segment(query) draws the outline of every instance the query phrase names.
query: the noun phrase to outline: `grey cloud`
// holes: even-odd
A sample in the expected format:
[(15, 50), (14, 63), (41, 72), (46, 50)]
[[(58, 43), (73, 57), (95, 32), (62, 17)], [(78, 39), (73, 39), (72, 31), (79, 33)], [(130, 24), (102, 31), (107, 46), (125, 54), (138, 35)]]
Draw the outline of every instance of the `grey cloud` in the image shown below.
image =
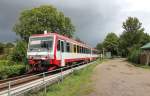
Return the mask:
[(59, 9), (59, 10), (63, 11), (65, 15), (70, 17), (72, 21), (76, 28), (76, 30), (75, 35), (80, 38), (87, 43), (93, 46), (94, 46), (99, 42), (103, 40), (108, 32), (115, 32), (119, 35), (122, 30), (121, 28), (122, 24), (122, 21), (127, 18), (128, 15), (133, 15), (131, 14), (133, 13), (129, 14), (122, 13), (122, 10), (127, 7), (126, 4), (128, 4), (124, 1), (120, 0), (73, 0), (12, 0), (1, 0), (0, 3), (0, 41), (14, 41), (17, 37), (13, 31), (12, 33), (12, 28), (15, 23), (19, 17), (20, 12), (26, 9), (30, 9), (44, 4), (49, 4), (53, 5)]

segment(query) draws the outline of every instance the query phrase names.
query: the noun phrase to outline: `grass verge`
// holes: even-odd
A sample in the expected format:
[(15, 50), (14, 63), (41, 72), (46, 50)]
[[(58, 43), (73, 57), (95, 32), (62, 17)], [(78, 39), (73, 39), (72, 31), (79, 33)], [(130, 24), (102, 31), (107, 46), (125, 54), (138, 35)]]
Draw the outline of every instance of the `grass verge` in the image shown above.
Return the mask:
[(134, 66), (146, 69), (150, 69), (150, 66), (143, 64), (133, 64)]
[(71, 75), (67, 76), (62, 83), (58, 83), (54, 84), (51, 86), (47, 88), (47, 92), (48, 93), (44, 94), (44, 91), (41, 90), (41, 91), (37, 93), (33, 93), (27, 96), (44, 96), (42, 95), (47, 96), (83, 96), (88, 94), (93, 91), (93, 88), (91, 86), (91, 79), (90, 79), (93, 72), (93, 70), (97, 64), (99, 64), (103, 61), (98, 60), (93, 62), (92, 63), (94, 64), (87, 66), (87, 67), (80, 70), (78, 70), (74, 71)]

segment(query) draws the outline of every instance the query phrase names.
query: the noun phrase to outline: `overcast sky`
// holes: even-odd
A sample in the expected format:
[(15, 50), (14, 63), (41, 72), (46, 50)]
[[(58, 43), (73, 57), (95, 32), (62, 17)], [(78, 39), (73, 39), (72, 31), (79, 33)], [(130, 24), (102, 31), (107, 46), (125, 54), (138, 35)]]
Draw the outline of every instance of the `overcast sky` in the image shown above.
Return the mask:
[(16, 35), (12, 30), (13, 25), (14, 25), (19, 17), (20, 12), (24, 10), (25, 9), (32, 9), (30, 8), (41, 6), (39, 5), (49, 4), (53, 5), (61, 11), (63, 11), (65, 15), (70, 17), (72, 21), (76, 28), (75, 36), (76, 35), (77, 36), (83, 41), (93, 46), (95, 46), (98, 42), (102, 42), (106, 35), (110, 32), (114, 32), (119, 36), (122, 32), (122, 22), (126, 20), (128, 16), (131, 16), (139, 18), (139, 19), (143, 24), (144, 29), (145, 27), (145, 32), (149, 33), (150, 35), (150, 0), (0, 0), (0, 42), (8, 41), (12, 41), (16, 40), (17, 36)]

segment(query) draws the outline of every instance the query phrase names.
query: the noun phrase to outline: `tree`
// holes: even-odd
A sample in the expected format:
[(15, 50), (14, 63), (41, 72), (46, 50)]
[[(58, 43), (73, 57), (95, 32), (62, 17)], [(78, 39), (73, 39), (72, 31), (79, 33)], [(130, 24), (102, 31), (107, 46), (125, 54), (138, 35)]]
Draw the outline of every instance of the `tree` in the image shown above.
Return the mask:
[(101, 52), (102, 52), (104, 47), (103, 48), (103, 43), (99, 43), (96, 45), (96, 49), (97, 49)]
[(20, 18), (19, 17), (19, 22), (17, 22), (13, 28), (13, 29), (16, 33), (17, 34), (24, 40), (28, 41), (29, 36), (33, 34), (39, 34), (44, 32), (44, 30), (46, 30), (50, 32), (58, 32), (60, 34), (67, 35), (65, 36), (72, 37), (75, 30), (75, 29), (69, 17), (65, 17), (63, 13), (58, 11), (56, 8), (50, 5), (44, 5), (37, 8), (34, 8), (30, 10), (26, 10), (22, 12)]
[(7, 58), (11, 61), (19, 62), (23, 62), (24, 61), (26, 57), (27, 43), (25, 41), (22, 40), (18, 41), (16, 43), (15, 49), (14, 47), (12, 53), (9, 54), (11, 55)]
[(10, 42), (6, 43), (5, 46), (6, 48), (10, 48), (14, 47), (14, 44)]
[(2, 43), (0, 43), (0, 55), (4, 53), (4, 44)]
[(124, 54), (128, 55), (129, 51), (131, 50), (133, 46), (140, 46), (141, 44), (141, 42), (145, 42), (145, 39), (144, 41), (143, 36), (146, 37), (142, 34), (144, 34), (144, 28), (142, 28), (142, 23), (137, 19), (139, 18), (133, 17), (128, 17), (128, 18), (124, 23), (123, 21), (123, 26), (122, 26), (124, 30), (123, 33), (120, 37), (120, 47), (123, 51), (124, 49)]
[(150, 35), (146, 33), (143, 33), (142, 37), (142, 41), (141, 39), (140, 43), (142, 46), (149, 42), (150, 42)]
[(119, 41), (119, 39), (115, 33), (109, 33), (106, 37), (103, 43), (103, 45), (105, 49), (105, 50), (110, 51), (113, 55), (117, 55), (118, 51), (117, 53), (119, 44), (118, 39)]

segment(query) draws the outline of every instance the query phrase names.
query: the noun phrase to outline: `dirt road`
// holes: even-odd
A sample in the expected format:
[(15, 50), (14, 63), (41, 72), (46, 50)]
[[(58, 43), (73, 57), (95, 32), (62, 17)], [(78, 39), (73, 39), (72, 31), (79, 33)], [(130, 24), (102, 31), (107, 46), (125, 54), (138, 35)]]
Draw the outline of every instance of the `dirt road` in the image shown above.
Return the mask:
[(115, 60), (110, 60), (106, 61), (99, 65), (95, 68), (93, 78), (92, 76), (94, 91), (90, 94), (87, 96), (150, 96), (150, 70), (136, 67), (127, 62), (123, 59), (113, 59)]

